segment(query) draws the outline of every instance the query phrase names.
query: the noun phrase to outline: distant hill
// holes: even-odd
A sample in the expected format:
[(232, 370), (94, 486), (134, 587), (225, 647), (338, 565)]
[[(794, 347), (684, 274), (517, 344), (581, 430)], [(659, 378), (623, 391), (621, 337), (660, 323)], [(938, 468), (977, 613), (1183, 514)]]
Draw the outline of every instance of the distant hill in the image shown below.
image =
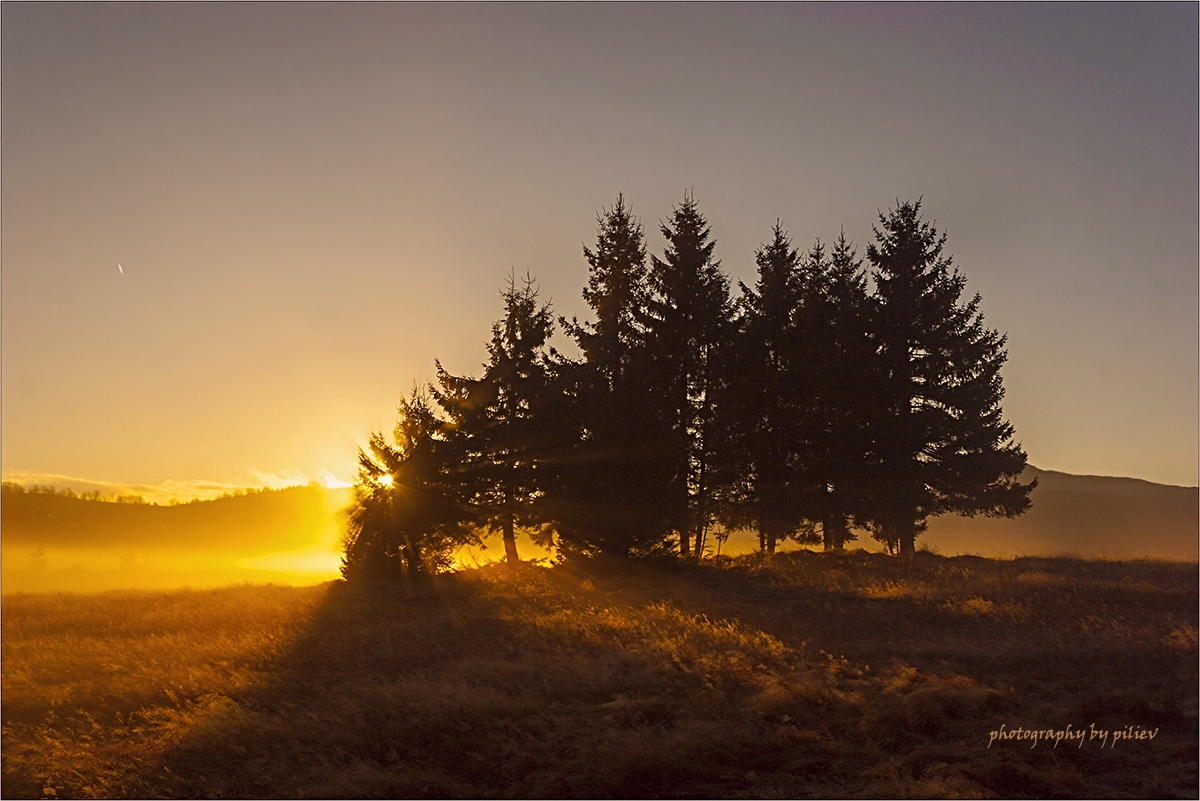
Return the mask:
[(1200, 549), (1200, 488), (1157, 484), (1139, 479), (1075, 475), (1029, 467), (1024, 478), (1037, 478), (1039, 483), (1032, 495), (1033, 507), (1024, 515), (1014, 519), (940, 517), (930, 521), (928, 530), (917, 542), (946, 555), (970, 553), (986, 556), (1073, 554), (1085, 557), (1130, 558), (1146, 557), (1196, 560)]
[[(248, 555), (304, 548), (325, 537), (350, 499), (350, 489), (330, 490), (312, 485), (173, 506), (105, 502), (46, 494), (4, 493), (0, 505), (0, 530), (5, 548), (154, 550), (180, 552), (218, 551)], [(1145, 557), (1196, 560), (1200, 549), (1200, 489), (1163, 485), (1135, 479), (1075, 475), (1030, 467), (1025, 479), (1038, 478), (1031, 511), (1015, 519), (942, 517), (933, 519), (917, 544), (950, 556), (963, 553), (995, 556), (1073, 554), (1085, 557), (1134, 558)], [(757, 538), (750, 532), (737, 532), (723, 552), (738, 553), (757, 548)], [(876, 548), (868, 535), (862, 532), (853, 547)]]
[(221, 551), (254, 554), (305, 547), (316, 541), (329, 523), (330, 516), (349, 501), (348, 490), (332, 491), (312, 485), (259, 492), (173, 506), (108, 502), (47, 494), (4, 492), (0, 504), (0, 529), (5, 547), (26, 546), (53, 548), (148, 548), (171, 551)]

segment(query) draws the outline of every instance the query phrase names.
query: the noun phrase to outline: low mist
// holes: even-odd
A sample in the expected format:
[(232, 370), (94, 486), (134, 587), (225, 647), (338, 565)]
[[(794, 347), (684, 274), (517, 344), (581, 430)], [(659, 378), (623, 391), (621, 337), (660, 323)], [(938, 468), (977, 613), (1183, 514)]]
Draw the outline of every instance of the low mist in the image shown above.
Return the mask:
[(246, 582), (308, 584), (336, 578), (345, 523), (344, 510), (350, 498), (349, 489), (328, 489), (315, 485), (261, 491), (249, 490), (212, 500), (164, 506), (146, 503), (135, 497), (105, 498), (5, 485), (2, 508), (2, 575), (4, 592), (41, 591), (91, 591), (120, 588), (137, 589), (214, 586)]

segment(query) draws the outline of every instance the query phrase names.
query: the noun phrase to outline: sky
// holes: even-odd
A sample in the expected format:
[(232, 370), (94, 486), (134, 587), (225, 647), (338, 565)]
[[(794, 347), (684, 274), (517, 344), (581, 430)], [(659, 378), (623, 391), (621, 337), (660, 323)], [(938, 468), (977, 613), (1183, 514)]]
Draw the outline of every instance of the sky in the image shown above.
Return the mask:
[(622, 193), (646, 227), (650, 251), (663, 250), (658, 224), (691, 191), (710, 222), (724, 270), (753, 284), (755, 251), (778, 219), (801, 248), (844, 232), (863, 252), (881, 212), (918, 196), (981, 302), (986, 323), (1008, 335), (1004, 410), (1033, 464), (1044, 469), (1197, 485), (1200, 232), (1198, 197), (1198, 13), (1196, 4), (637, 4), (392, 5), (388, 4), (5, 4), (1, 5), (2, 459), (5, 479), (199, 493), (317, 479), (336, 484), (353, 478), (356, 450), (373, 430), (391, 430), (399, 396), (434, 376), (434, 358), (455, 373), (478, 373), (507, 275), (531, 273), (558, 314), (586, 316), (584, 246), (595, 241), (597, 215)]

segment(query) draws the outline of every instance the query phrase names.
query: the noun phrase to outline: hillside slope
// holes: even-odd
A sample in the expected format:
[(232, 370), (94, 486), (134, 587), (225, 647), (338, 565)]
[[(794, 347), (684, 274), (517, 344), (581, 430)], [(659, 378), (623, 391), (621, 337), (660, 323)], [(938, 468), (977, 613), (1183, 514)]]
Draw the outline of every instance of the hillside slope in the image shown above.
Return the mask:
[(184, 586), (201, 587), (246, 582), (308, 583), (326, 580), (337, 575), (339, 541), (345, 524), (341, 513), (349, 501), (349, 491), (309, 486), (246, 494), (175, 506), (117, 503), (38, 493), (4, 492), (0, 510), (3, 550), (0, 584), (4, 593), (36, 591), (94, 591), (119, 588), (159, 589)]
[(217, 550), (254, 554), (303, 547), (315, 541), (325, 527), (332, 511), (349, 500), (322, 488), (310, 485), (222, 498), (174, 506), (104, 502), (46, 494), (4, 493), (0, 514), (4, 544), (53, 548), (90, 548), (113, 547), (180, 551)]
[(1006, 557), (1023, 555), (1074, 554), (1089, 557), (1126, 558), (1146, 557), (1197, 560), (1200, 537), (1200, 489), (1163, 485), (1137, 479), (1075, 475), (1031, 468), (1026, 471), (1026, 479), (1037, 478), (1039, 485), (1032, 493), (1033, 508), (1023, 516), (1011, 519), (942, 517), (930, 521), (929, 529), (918, 542), (947, 555), (965, 553)]
[[(212, 586), (243, 581), (314, 581), (336, 576), (338, 543), (345, 523), (341, 513), (350, 500), (350, 491), (307, 486), (174, 506), (110, 503), (53, 495), (4, 492), (0, 510), (3, 550), (3, 591), (90, 590), (124, 587)], [(1197, 488), (1166, 486), (1135, 479), (1081, 476), (1029, 468), (1026, 477), (1039, 479), (1030, 512), (1016, 519), (946, 517), (934, 519), (917, 544), (946, 555), (973, 554), (996, 557), (1071, 554), (1087, 557), (1197, 559), (1200, 534), (1200, 492)], [(754, 532), (736, 532), (722, 550), (729, 556), (758, 549)], [(495, 551), (466, 553), (463, 564), (492, 561)], [(881, 548), (862, 531), (852, 547)], [(522, 539), (523, 558), (546, 555)]]

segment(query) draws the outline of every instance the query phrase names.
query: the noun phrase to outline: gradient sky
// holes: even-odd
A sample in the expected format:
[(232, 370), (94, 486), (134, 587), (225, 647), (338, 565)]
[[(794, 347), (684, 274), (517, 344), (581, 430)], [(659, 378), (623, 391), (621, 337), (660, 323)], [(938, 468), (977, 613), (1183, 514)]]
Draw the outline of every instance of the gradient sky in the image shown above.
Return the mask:
[(3, 467), (6, 478), (54, 475), (127, 485), (266, 484), (286, 479), (353, 476), (355, 451), (371, 429), (391, 430), (397, 397), (432, 376), (435, 356), (453, 372), (478, 372), (509, 270), (530, 271), (561, 314), (585, 314), (582, 245), (594, 242), (597, 213), (623, 192), (661, 252), (657, 223), (691, 189), (711, 223), (725, 270), (752, 283), (754, 252), (778, 217), (800, 247), (845, 231), (863, 251), (878, 211), (919, 195), (982, 304), (987, 323), (1009, 334), (1005, 411), (1035, 466), (1195, 486), (1198, 456), (1198, 24), (1196, 4), (868, 5), (467, 5), (21, 4), (2, 5), (2, 195)]

